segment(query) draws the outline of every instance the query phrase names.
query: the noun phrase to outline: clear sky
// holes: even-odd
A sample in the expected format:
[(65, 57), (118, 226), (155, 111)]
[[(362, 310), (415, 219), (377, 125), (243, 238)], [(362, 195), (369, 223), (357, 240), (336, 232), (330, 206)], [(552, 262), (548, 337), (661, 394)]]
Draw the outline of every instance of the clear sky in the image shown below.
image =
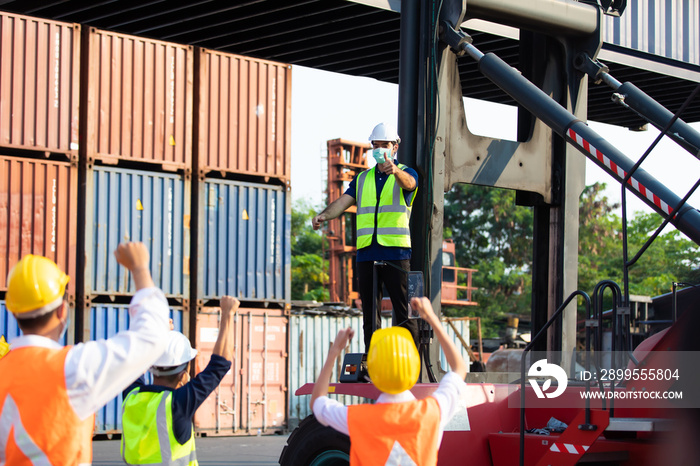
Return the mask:
[[(338, 138), (365, 143), (374, 125), (382, 121), (397, 122), (398, 86), (371, 79), (354, 77), (297, 66), (293, 66), (292, 79), (292, 199), (308, 199), (314, 206), (325, 203), (326, 141)], [(700, 161), (665, 137), (641, 167), (682, 198), (700, 176)], [(466, 104), (468, 124), (472, 133), (507, 139), (515, 139), (516, 108), (512, 107), (469, 100)], [(589, 122), (591, 127), (631, 159), (636, 161), (660, 133), (654, 128), (641, 132), (633, 132), (621, 127)], [(621, 195), (621, 185), (592, 162), (587, 160), (586, 185), (599, 181), (607, 184), (606, 194), (612, 202), (619, 202)], [(628, 192), (628, 215), (637, 211), (652, 212), (644, 203)], [(700, 208), (700, 193), (690, 199), (692, 207)], [(700, 131), (700, 124), (694, 123), (694, 127)]]

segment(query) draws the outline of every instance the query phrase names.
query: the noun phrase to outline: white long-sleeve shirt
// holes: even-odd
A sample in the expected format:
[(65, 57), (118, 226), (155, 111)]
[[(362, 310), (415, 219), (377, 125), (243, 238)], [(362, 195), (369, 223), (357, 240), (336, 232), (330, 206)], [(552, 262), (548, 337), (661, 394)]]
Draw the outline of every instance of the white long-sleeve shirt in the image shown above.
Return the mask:
[[(465, 382), (455, 373), (451, 371), (444, 376), (436, 390), (430, 396), (437, 400), (440, 410), (440, 421), (437, 442), (439, 448), (445, 428), (454, 415), (460, 410), (466, 409), (467, 388)], [(329, 426), (345, 435), (349, 435), (348, 420), (348, 407), (341, 403), (326, 396), (321, 396), (314, 401), (313, 412), (318, 422), (325, 426)], [(416, 399), (409, 390), (393, 395), (382, 392), (377, 399), (376, 403), (398, 403), (412, 401)]]
[[(132, 299), (129, 309), (130, 323), (129, 330), (120, 332), (108, 339), (80, 343), (72, 347), (67, 354), (64, 367), (67, 390), (71, 405), (78, 416), (83, 420), (91, 415), (112, 399), (148, 369), (165, 350), (169, 311), (167, 301), (161, 290), (157, 288), (145, 288), (138, 291)], [(13, 339), (10, 343), (12, 349), (31, 346), (59, 349), (63, 346), (51, 339), (36, 335), (24, 335)]]

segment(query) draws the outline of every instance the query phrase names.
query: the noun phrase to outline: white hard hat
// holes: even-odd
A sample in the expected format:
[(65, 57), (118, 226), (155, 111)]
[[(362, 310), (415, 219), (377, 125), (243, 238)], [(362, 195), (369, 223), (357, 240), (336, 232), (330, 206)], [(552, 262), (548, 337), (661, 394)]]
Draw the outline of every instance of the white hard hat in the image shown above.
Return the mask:
[(389, 123), (383, 122), (375, 126), (369, 138), (369, 142), (378, 141), (388, 141), (398, 143), (396, 144), (400, 143), (400, 139), (396, 130), (395, 126)]
[(186, 369), (187, 363), (193, 359), (197, 355), (197, 350), (192, 348), (188, 338), (178, 331), (170, 331), (167, 337), (168, 342), (165, 351), (156, 361), (150, 369), (151, 374), (158, 376), (164, 376), (176, 374)]

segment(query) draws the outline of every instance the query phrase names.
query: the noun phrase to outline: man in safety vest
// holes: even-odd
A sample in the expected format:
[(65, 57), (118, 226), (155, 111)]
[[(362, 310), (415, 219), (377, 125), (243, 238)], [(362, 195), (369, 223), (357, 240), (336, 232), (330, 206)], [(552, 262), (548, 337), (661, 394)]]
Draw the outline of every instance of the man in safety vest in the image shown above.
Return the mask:
[(68, 327), (69, 311), (64, 299), (65, 288), (70, 278), (52, 261), (42, 256), (26, 255), (9, 272), (5, 306), (16, 318), (23, 335), (12, 340), (10, 352), (0, 359), (0, 464), (17, 465), (73, 465), (90, 464), (92, 460), (92, 436), (95, 412), (113, 398), (156, 360), (164, 350), (168, 318), (167, 302), (161, 290), (155, 287), (150, 273), (148, 249), (141, 243), (123, 243), (115, 251), (116, 261), (130, 271), (137, 289), (130, 306), (130, 329), (105, 340), (91, 341), (63, 348), (59, 343)]
[[(409, 226), (410, 211), (416, 192), (418, 176), (415, 170), (399, 163), (396, 157), (400, 139), (394, 127), (388, 123), (379, 123), (373, 130), (369, 138), (377, 165), (360, 173), (353, 179), (345, 193), (312, 219), (313, 229), (319, 229), (323, 222), (337, 218), (350, 207), (356, 204), (357, 252), (356, 257), (359, 291), (363, 309), (363, 324), (365, 352), (369, 346), (373, 330), (381, 327), (380, 313), (382, 298), (382, 284), (387, 288), (393, 306), (395, 322), (409, 330), (418, 346), (418, 329), (416, 320), (408, 320), (407, 285), (411, 254), (411, 242)], [(373, 278), (375, 261), (383, 261), (392, 265), (377, 267), (377, 292), (375, 296)], [(372, 312), (373, 302), (376, 310)]]
[(466, 365), (459, 352), (448, 336), (434, 312), (428, 298), (412, 298), (411, 305), (432, 327), (444, 353), (451, 370), (444, 376), (436, 390), (426, 398), (417, 401), (409, 390), (418, 380), (420, 369), (420, 361), (418, 352), (407, 330), (400, 327), (391, 327), (378, 330), (373, 335), (367, 358), (367, 369), (373, 384), (382, 392), (374, 404), (346, 406), (327, 397), (329, 381), (335, 362), (354, 334), (351, 328), (341, 330), (330, 349), (325, 363), (313, 388), (310, 404), (315, 417), (322, 425), (329, 426), (350, 437), (350, 465), (395, 465), (408, 466), (412, 465), (429, 466), (437, 464), (437, 454), (445, 426), (458, 411), (466, 409)]
[(233, 317), (239, 307), (239, 300), (225, 295), (221, 300), (221, 317), (218, 334), (209, 363), (205, 369), (190, 380), (188, 368), (198, 351), (191, 347), (188, 338), (180, 332), (171, 331), (167, 338), (167, 349), (150, 370), (154, 378), (153, 385), (145, 385), (143, 376), (124, 391), (121, 452), (123, 460), (130, 465), (152, 464), (173, 465), (197, 465), (194, 435), (193, 420), (196, 410), (217, 387), (230, 368), (233, 355)]

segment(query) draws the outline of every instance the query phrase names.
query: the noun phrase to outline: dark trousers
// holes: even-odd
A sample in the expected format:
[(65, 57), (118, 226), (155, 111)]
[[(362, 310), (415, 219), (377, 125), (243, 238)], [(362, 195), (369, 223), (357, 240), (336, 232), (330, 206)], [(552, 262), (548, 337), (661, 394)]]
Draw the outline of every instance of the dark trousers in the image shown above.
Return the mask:
[(377, 294), (374, 296), (373, 277), (374, 261), (357, 262), (359, 291), (363, 309), (363, 325), (365, 348), (365, 353), (369, 349), (373, 328), (372, 303), (374, 299), (376, 311), (374, 315), (376, 329), (381, 328), (381, 320), (380, 316), (382, 296), (382, 284), (386, 287), (393, 306), (393, 325), (399, 325), (408, 329), (411, 333), (418, 348), (418, 320), (408, 320), (407, 283), (409, 278), (407, 273), (410, 269), (410, 260), (400, 260), (398, 261), (384, 261), (402, 268), (398, 270), (390, 265), (386, 265), (377, 267)]

